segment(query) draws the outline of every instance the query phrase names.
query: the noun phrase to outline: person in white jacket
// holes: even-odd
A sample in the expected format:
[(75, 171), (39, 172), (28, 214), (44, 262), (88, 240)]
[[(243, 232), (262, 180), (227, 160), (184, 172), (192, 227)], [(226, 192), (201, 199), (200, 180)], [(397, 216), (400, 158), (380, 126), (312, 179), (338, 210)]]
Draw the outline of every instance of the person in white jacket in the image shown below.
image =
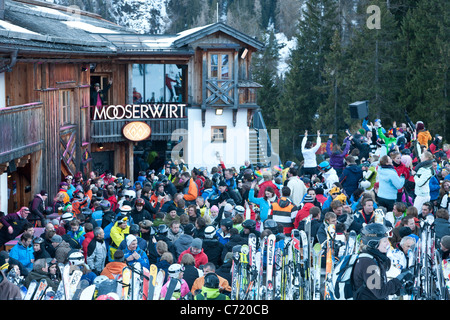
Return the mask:
[(316, 145), (313, 147), (311, 141), (308, 141), (308, 132), (309, 131), (305, 130), (305, 134), (301, 145), (301, 149), (304, 160), (303, 169), (303, 174), (311, 176), (318, 173), (317, 170), (317, 166), (316, 153), (321, 145), (320, 130), (317, 131)]
[(287, 185), (290, 189), (291, 190), (291, 194), (290, 198), (295, 205), (299, 206), (302, 201), (304, 196), (307, 192), (307, 189), (304, 183), (298, 176), (298, 174), (297, 169), (293, 168), (290, 168), (287, 174), (288, 179)]
[(414, 168), (416, 172), (414, 176), (415, 184), (415, 192), (416, 196), (414, 201), (414, 205), (417, 209), (420, 216), (422, 210), (422, 205), (426, 202), (430, 201), (430, 193), (429, 182), (432, 177), (435, 173), (432, 167), (433, 156), (430, 152), (426, 151), (420, 155), (421, 162)]

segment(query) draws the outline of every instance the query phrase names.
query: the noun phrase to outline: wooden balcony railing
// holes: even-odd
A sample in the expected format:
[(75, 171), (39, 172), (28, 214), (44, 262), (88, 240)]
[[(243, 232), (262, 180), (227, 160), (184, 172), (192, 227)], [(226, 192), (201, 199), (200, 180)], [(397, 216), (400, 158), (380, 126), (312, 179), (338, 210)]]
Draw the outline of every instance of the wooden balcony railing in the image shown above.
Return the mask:
[(27, 104), (8, 107), (4, 108), (0, 108), (0, 164), (23, 156), (36, 151), (42, 149), (44, 144), (44, 124), (45, 126), (43, 104), (42, 102), (36, 102)]

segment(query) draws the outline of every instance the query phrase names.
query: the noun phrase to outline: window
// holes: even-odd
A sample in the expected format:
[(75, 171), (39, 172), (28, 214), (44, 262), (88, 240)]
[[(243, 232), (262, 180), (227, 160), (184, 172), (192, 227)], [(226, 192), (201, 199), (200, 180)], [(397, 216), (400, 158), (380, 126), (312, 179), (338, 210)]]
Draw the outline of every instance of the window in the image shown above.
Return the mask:
[(163, 64), (134, 64), (132, 73), (133, 91), (133, 103), (138, 104), (163, 103), (167, 102), (178, 103), (186, 102), (185, 91), (186, 84), (185, 80), (187, 73), (187, 65)]
[(226, 142), (226, 126), (213, 126), (215, 127), (211, 127), (211, 142), (223, 143)]
[(71, 90), (61, 90), (60, 93), (60, 125), (63, 126), (68, 124), (72, 122), (72, 112), (73, 98), (73, 94)]
[(232, 55), (231, 53), (216, 53), (209, 53), (208, 68), (207, 91), (207, 104), (224, 105), (230, 105), (234, 103), (234, 85), (232, 77), (232, 64), (230, 63)]

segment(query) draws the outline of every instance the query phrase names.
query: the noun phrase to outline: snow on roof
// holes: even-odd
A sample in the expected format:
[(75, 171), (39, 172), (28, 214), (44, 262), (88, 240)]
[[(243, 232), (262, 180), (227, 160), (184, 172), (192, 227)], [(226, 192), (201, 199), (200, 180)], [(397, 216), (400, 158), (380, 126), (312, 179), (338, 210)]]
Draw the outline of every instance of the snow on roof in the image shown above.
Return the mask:
[(88, 32), (93, 33), (118, 33), (117, 31), (101, 27), (98, 27), (91, 24), (75, 20), (71, 21), (61, 21), (64, 23), (69, 27), (72, 28), (81, 29)]
[(32, 31), (27, 29), (13, 24), (4, 20), (0, 20), (0, 27), (9, 31), (19, 32), (24, 33), (35, 34), (37, 35), (38, 33)]
[(190, 29), (180, 32), (175, 35), (165, 36), (156, 36), (151, 39), (147, 39), (142, 41), (142, 43), (152, 49), (169, 49), (175, 41), (182, 38), (190, 35), (210, 26), (211, 25), (207, 25), (203, 26)]
[[(41, 12), (42, 13), (46, 13), (58, 16), (69, 18), (73, 16), (73, 14), (70, 14), (71, 9), (71, 7), (68, 7), (67, 9), (67, 13), (70, 13), (68, 14), (62, 12), (62, 11), (50, 8), (38, 6), (26, 6), (28, 7), (32, 10)], [(74, 11), (74, 10), (75, 9), (71, 10)]]

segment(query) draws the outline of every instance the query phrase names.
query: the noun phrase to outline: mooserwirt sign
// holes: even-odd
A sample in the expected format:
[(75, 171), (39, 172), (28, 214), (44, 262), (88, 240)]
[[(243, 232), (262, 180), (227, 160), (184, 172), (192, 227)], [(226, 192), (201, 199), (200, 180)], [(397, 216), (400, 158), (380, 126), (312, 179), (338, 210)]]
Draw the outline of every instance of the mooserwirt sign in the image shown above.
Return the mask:
[(98, 108), (96, 107), (94, 111), (94, 116), (93, 120), (113, 120), (136, 119), (166, 119), (185, 118), (185, 110), (186, 104), (142, 104), (140, 105), (115, 105), (105, 106)]

